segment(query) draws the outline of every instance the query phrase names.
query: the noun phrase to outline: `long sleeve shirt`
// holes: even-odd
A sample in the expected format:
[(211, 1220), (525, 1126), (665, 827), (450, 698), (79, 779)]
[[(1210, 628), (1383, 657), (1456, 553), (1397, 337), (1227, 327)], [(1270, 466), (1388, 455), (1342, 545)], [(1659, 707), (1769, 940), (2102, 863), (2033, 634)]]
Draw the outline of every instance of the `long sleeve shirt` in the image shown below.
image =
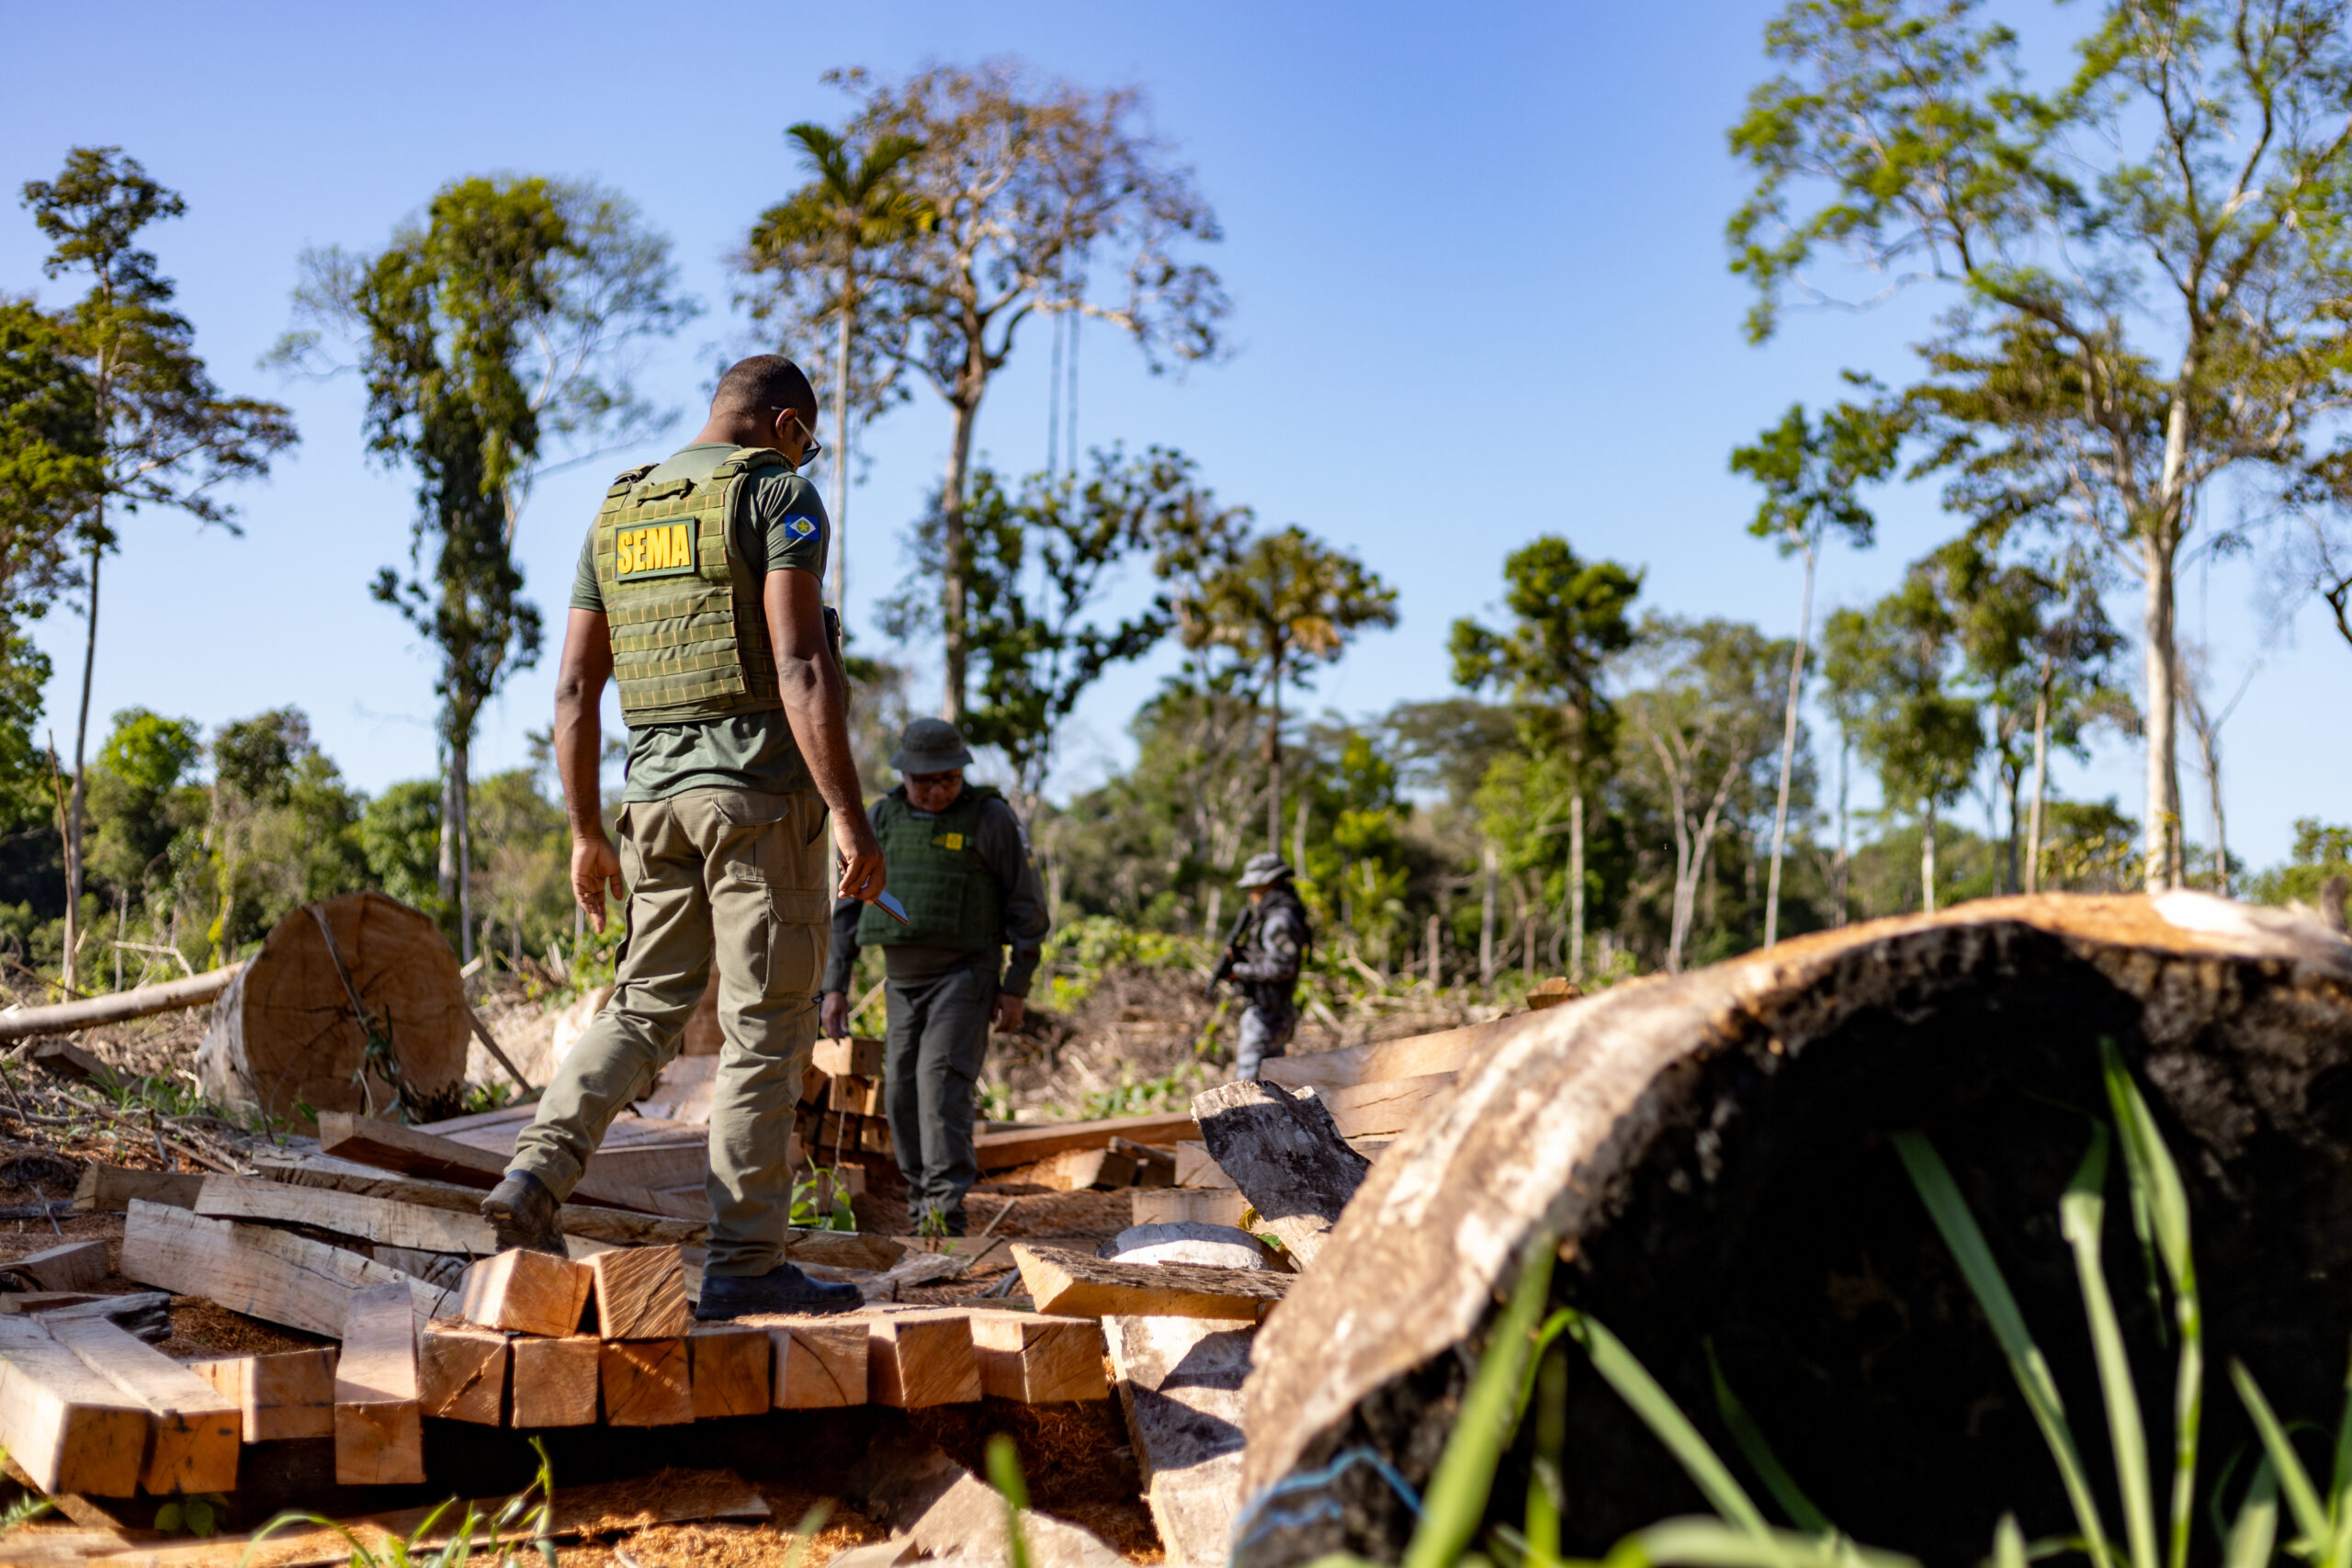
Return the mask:
[[(1026, 997), (1050, 923), (1043, 884), (1030, 858), (1018, 818), (1006, 802), (993, 798), (983, 801), (973, 833), (973, 845), (984, 868), (1004, 889), (1003, 931), (1011, 953), (1000, 977), (999, 989), (1007, 994)], [(903, 943), (886, 944), (886, 974), (894, 980), (921, 981), (985, 960), (993, 971), (1003, 961), (999, 954), (976, 954), (962, 949)], [(856, 933), (865, 905), (854, 898), (837, 899), (831, 921), (831, 944), (821, 988), (827, 992), (848, 991), (861, 949)]]

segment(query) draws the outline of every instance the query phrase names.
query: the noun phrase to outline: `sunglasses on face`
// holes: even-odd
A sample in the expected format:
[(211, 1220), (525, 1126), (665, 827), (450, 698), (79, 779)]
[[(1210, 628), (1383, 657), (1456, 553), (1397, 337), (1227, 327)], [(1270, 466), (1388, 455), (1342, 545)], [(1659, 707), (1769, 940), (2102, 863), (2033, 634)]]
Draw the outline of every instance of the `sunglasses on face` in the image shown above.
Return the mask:
[(822, 452), (823, 447), (808, 421), (798, 411), (770, 406), (769, 412), (791, 414), (798, 424), (806, 446), (799, 461), (804, 464), (812, 461)]

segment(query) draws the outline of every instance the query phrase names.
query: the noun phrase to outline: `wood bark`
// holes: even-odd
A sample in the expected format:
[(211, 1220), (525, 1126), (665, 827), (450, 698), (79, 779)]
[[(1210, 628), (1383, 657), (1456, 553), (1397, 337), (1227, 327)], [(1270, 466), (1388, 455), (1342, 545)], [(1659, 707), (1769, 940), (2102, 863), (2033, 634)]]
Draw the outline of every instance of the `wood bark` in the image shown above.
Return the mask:
[(1346, 1205), (1369, 1172), (1370, 1164), (1348, 1146), (1324, 1101), (1314, 1091), (1291, 1091), (1277, 1084), (1242, 1081), (1220, 1086), (1197, 1096), (1193, 1104), (1209, 1155), (1246, 1197), (1264, 1223), (1304, 1268), (1311, 1265)]
[[(198, 1070), (206, 1094), (223, 1102), (254, 1106), (275, 1117), (300, 1119), (299, 1106), (388, 1116), (400, 1105), (416, 1121), (454, 1113), (461, 1100), (469, 1028), (457, 957), (428, 918), (379, 893), (363, 891), (295, 909), (273, 929), (260, 952), (238, 972), (216, 1002), (210, 1029), (198, 1051)], [(390, 1038), (398, 1065), (398, 1084), (367, 1056), (368, 1032), (357, 1019), (313, 908), (322, 913), (345, 967), (377, 1032)]]

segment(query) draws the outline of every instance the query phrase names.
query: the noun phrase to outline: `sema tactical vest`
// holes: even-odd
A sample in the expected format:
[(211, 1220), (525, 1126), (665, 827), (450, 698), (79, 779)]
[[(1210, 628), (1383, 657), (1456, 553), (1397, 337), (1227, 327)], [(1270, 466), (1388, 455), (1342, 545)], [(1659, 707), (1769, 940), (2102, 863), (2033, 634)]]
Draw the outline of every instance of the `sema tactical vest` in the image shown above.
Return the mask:
[(772, 450), (746, 447), (729, 455), (705, 481), (678, 478), (649, 483), (650, 464), (621, 473), (611, 486), (594, 525), (594, 563), (607, 622), (623, 718), (629, 727), (709, 719), (782, 707), (762, 600), (763, 570), (738, 558), (730, 523), (748, 502), (747, 489), (761, 470), (788, 466)]
[(1004, 890), (978, 856), (975, 832), (984, 803), (1002, 797), (994, 787), (967, 785), (954, 805), (933, 818), (920, 816), (907, 803), (902, 786), (878, 802), (870, 818), (885, 855), (888, 888), (904, 903), (910, 923), (903, 926), (876, 906), (868, 905), (861, 915), (855, 937), (861, 945), (921, 945), (976, 952), (993, 951), (1002, 942)]

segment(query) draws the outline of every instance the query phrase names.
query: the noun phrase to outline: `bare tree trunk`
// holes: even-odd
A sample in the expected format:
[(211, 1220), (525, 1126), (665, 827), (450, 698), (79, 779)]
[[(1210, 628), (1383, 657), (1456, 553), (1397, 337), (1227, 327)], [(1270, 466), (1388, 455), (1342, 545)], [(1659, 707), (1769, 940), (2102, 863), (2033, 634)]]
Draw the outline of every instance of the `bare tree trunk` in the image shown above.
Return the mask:
[(1937, 802), (1930, 796), (1926, 803), (1922, 817), (1921, 865), (1923, 913), (1936, 913), (1937, 834)]
[(2161, 892), (2182, 884), (2178, 848), (2180, 819), (2177, 737), (2177, 674), (2175, 617), (2174, 541), (2152, 537), (2144, 544), (2146, 596), (2143, 643), (2146, 692), (2143, 713), (2146, 729), (2146, 821), (2144, 827), (2144, 881), (2147, 891)]
[(1851, 743), (1842, 725), (1839, 733), (1838, 776), (1838, 835), (1833, 878), (1834, 927), (1841, 928), (1848, 923), (1848, 889), (1849, 863), (1849, 792)]
[(459, 934), (460, 963), (471, 962), (473, 944), (469, 885), (469, 747), (465, 739), (452, 739), (448, 743), (447, 767), (445, 778), (437, 863), (437, 881), (445, 907), (453, 911)]
[(85, 654), (75, 735), (73, 777), (63, 828), (66, 869), (66, 904), (61, 977), (63, 988), (71, 995), (77, 990), (78, 952), (81, 938), (79, 904), (84, 884), (84, 815), (86, 794), (85, 769), (86, 741), (93, 692), (103, 541), (104, 498), (100, 499), (90, 554)]
[(1809, 645), (1810, 614), (1818, 549), (1815, 538), (1808, 536), (1804, 549), (1804, 570), (1799, 636), (1792, 657), (1778, 784), (1764, 921), (1763, 945), (1769, 948), (1776, 943), (1788, 805), (1791, 792), (1804, 671)]
[(1496, 847), (1490, 839), (1482, 842), (1483, 889), (1481, 917), (1479, 966), (1481, 986), (1491, 985), (1495, 972), (1495, 932), (1498, 895), (1498, 870)]
[(1442, 982), (1441, 970), (1441, 918), (1435, 913), (1427, 918), (1426, 931), (1426, 964), (1428, 981), (1433, 994), (1439, 989)]
[(2050, 674), (2045, 661), (2043, 679), (2037, 694), (2033, 748), (2033, 775), (2023, 885), (2025, 893), (2038, 893), (2047, 779), (2047, 747)]
[(943, 625), (944, 653), (944, 686), (941, 716), (960, 726), (965, 716), (968, 653), (967, 636), (968, 554), (965, 525), (965, 490), (977, 410), (977, 399), (953, 400), (954, 418), (952, 438), (941, 499), (944, 580), (943, 589)]
[(853, 270), (843, 267), (843, 291), (835, 353), (835, 386), (836, 439), (834, 450), (835, 494), (832, 520), (833, 548), (831, 570), (831, 600), (837, 614), (845, 615), (845, 525), (850, 472), (849, 412), (849, 363), (854, 289)]
[(1522, 968), (1524, 976), (1532, 980), (1536, 971), (1536, 950), (1538, 932), (1540, 901), (1532, 892), (1521, 897), (1523, 919), (1522, 949)]
[(1585, 907), (1586, 894), (1584, 866), (1584, 804), (1580, 793), (1570, 800), (1569, 971), (1571, 980), (1580, 984), (1584, 976)]
[(1269, 851), (1279, 855), (1282, 850), (1282, 813), (1283, 787), (1280, 735), (1281, 716), (1282, 655), (1277, 648), (1271, 658), (1272, 675), (1269, 682), (1270, 714), (1264, 745), (1264, 756), (1268, 770), (1269, 786), (1268, 822)]
[[(1292, 864), (1295, 872), (1302, 872), (1304, 867), (1308, 823), (1308, 800), (1303, 793), (1296, 798), (1292, 840)], [(1346, 867), (1343, 861), (1341, 873), (1343, 889), (1345, 885)]]

